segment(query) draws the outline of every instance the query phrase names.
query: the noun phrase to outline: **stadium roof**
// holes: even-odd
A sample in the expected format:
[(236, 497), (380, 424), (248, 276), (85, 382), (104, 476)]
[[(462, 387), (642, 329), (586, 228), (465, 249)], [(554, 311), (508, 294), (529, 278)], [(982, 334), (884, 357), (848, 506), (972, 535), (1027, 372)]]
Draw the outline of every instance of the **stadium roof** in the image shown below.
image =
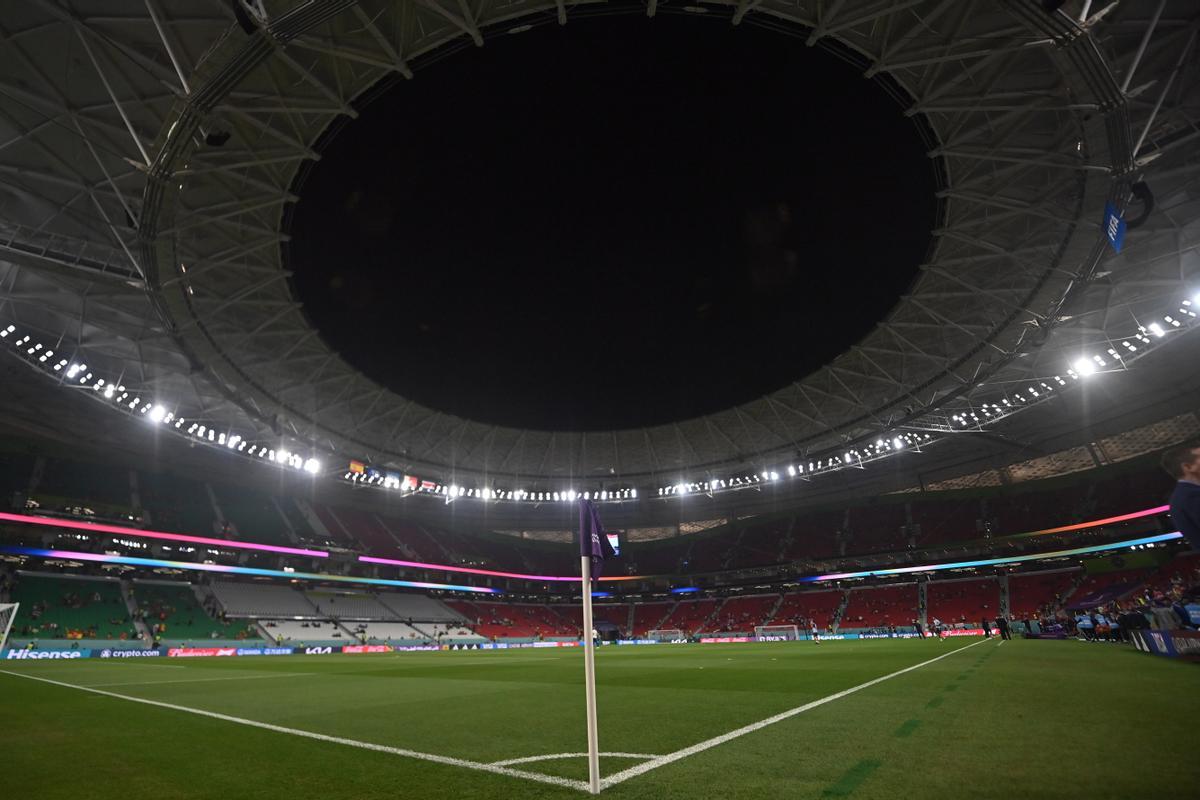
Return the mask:
[[(511, 482), (550, 489), (568, 481), (601, 481), (644, 488), (836, 457), (906, 433), (951, 441), (966, 455), (981, 446), (978, 434), (1021, 406), (1024, 437), (1060, 432), (1063, 414), (1044, 411), (1040, 400), (1099, 369), (1146, 369), (1165, 379), (1196, 364), (1195, 336), (1171, 327), (1199, 287), (1200, 89), (1196, 40), (1199, 10), (1192, 2), (1067, 3), (1048, 13), (1040, 2), (701, 2), (683, 7), (662, 3), (416, 2), (193, 3), (46, 2), (10, 8), (0, 28), (0, 326), (39, 351), (12, 350), (49, 377), (36, 379), (53, 394), (53, 379), (105, 399), (101, 378), (128, 396), (193, 423), (334, 463), (355, 459), (451, 484)], [(589, 14), (701, 14), (773, 29), (797, 46), (823, 46), (898, 90), (905, 113), (924, 120), (930, 158), (939, 166), (939, 225), (916, 284), (874, 331), (828, 365), (779, 391), (716, 414), (643, 429), (579, 432), (523, 430), (476, 423), (426, 408), (382, 388), (349, 366), (311, 327), (291, 289), (285, 256), (290, 212), (323, 135), (357, 115), (356, 104), (388, 80), (414, 79), (431, 59), (536, 25), (582, 24)], [(1130, 223), (1122, 253), (1113, 253), (1102, 226), (1109, 203)], [(1131, 386), (1112, 401), (1153, 415), (1157, 404)], [(1162, 344), (1162, 358), (1137, 361)]]

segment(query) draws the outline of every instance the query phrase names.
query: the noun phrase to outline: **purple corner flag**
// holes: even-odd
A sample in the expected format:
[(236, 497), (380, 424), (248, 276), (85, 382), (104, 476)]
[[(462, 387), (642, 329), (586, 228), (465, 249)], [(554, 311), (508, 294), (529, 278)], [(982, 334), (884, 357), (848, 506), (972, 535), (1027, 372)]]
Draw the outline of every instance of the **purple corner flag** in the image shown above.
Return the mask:
[(598, 511), (591, 500), (579, 498), (580, 524), (579, 535), (581, 556), (591, 557), (591, 575), (593, 580), (599, 577), (605, 557), (614, 555), (612, 548), (605, 535)]

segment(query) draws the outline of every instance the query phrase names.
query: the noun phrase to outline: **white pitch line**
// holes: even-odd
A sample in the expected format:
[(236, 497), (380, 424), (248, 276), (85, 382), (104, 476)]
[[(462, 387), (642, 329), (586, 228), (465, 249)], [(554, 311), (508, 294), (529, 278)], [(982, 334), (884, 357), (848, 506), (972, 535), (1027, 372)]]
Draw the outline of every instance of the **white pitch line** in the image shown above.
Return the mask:
[[(551, 760), (559, 760), (569, 758), (586, 758), (589, 754), (583, 751), (576, 753), (561, 753), (540, 755), (490, 762), (494, 766), (505, 766)], [(651, 759), (659, 757), (653, 754), (617, 752), (599, 752), (600, 757), (612, 757), (646, 759)]]
[(982, 643), (987, 640), (981, 640), (928, 660), (788, 710), (759, 721), (666, 755), (661, 756), (621, 771), (601, 780), (601, 789), (616, 785), (629, 779), (748, 734), (888, 680), (915, 670)]
[(275, 732), (293, 735), (314, 740), (338, 744), (430, 762), (491, 773), (569, 788), (585, 792), (590, 791), (587, 782), (513, 769), (508, 767), (472, 761), (311, 732), (174, 704), (121, 694), (0, 669), (0, 673), (123, 700), (197, 715)]
[(275, 673), (264, 675), (236, 676), (225, 676), (170, 680), (134, 681), (94, 684), (84, 688), (93, 688), (119, 686), (130, 686), (189, 683), (193, 682), (226, 681), (256, 679), (281, 678), (311, 675), (315, 673)]

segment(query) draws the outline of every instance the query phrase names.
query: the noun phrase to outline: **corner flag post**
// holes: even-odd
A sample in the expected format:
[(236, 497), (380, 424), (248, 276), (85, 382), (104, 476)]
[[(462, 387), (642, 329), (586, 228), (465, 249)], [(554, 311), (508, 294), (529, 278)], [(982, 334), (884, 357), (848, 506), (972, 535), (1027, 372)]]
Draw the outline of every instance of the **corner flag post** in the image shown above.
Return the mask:
[(585, 668), (586, 714), (587, 724), (589, 789), (591, 794), (598, 794), (600, 790), (597, 708), (596, 695), (594, 654), (596, 649), (592, 634), (593, 626), (591, 563), (591, 556), (581, 556), (581, 566), (583, 609), (583, 625)]
[(598, 732), (594, 655), (595, 649), (592, 598), (593, 566), (597, 577), (605, 556), (614, 554), (605, 535), (595, 506), (589, 499), (579, 498), (580, 518), (581, 587), (583, 606), (583, 626), (588, 750), (589, 792), (597, 795), (600, 790)]

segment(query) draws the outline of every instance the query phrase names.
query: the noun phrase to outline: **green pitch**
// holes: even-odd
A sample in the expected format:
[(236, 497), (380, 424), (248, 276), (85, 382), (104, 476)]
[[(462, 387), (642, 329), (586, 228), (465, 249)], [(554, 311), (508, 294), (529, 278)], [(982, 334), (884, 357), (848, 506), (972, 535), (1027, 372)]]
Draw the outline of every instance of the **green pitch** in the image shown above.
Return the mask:
[[(597, 654), (601, 744), (605, 795), (614, 798), (890, 798), (1182, 797), (1200, 792), (1200, 762), (1194, 758), (1194, 735), (1200, 715), (1200, 667), (1099, 643), (951, 639), (943, 642), (903, 640), (604, 648)], [(585, 750), (582, 651), (562, 649), (144, 661), (0, 661), (0, 797), (125, 798), (578, 798), (587, 773), (584, 757), (565, 755)], [(840, 697), (831, 696), (890, 674), (894, 676)], [(793, 714), (766, 726), (755, 725), (790, 710)], [(101, 695), (60, 684), (97, 688)]]

